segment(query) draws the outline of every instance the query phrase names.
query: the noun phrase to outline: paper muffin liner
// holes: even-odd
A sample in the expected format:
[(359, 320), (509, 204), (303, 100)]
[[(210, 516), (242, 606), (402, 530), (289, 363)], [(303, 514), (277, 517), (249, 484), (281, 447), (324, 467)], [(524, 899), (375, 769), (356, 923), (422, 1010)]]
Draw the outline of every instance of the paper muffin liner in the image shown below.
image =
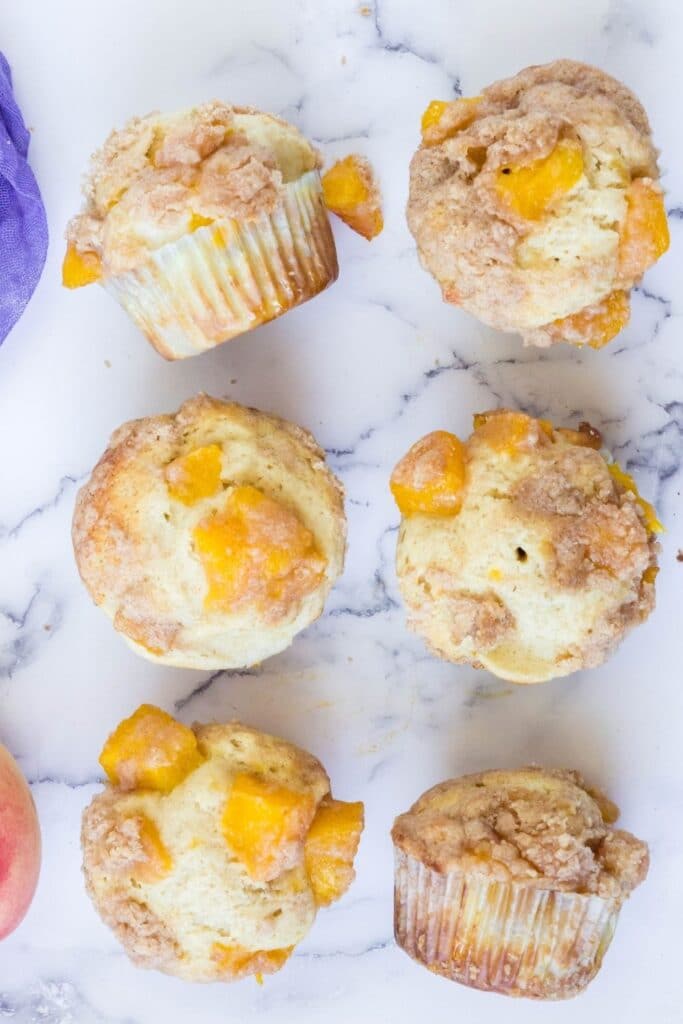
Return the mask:
[(121, 304), (159, 352), (168, 359), (180, 359), (205, 351), (276, 317), (319, 293), (336, 279), (338, 272), (335, 244), (323, 198), (319, 172), (312, 170), (284, 187), (284, 198), (274, 211), (249, 221), (227, 219), (214, 222), (152, 252), (146, 263), (124, 274), (107, 277), (101, 283)]
[(597, 973), (615, 930), (619, 909), (617, 903), (595, 895), (550, 891), (461, 871), (438, 873), (396, 847), (395, 852), (395, 940), (412, 958), (439, 974), (472, 987), (509, 995), (548, 999), (568, 998), (580, 992)]

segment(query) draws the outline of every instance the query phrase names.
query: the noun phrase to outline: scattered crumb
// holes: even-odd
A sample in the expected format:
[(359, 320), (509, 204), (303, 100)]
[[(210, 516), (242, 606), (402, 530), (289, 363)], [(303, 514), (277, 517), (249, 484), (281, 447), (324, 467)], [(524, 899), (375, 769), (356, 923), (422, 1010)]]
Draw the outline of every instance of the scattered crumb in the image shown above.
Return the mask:
[(44, 631), (48, 632), (51, 631), (51, 625), (49, 624), (45, 624), (43, 627)]
[(238, 380), (237, 378), (231, 378), (230, 383), (232, 385), (236, 384)]
[(104, 362), (105, 367), (110, 368), (111, 368), (111, 362), (107, 359), (105, 359)]
[(347, 63), (347, 59), (346, 55), (342, 55), (341, 58), (341, 64), (344, 65)]
[(683, 562), (683, 549), (679, 549), (676, 556), (678, 562)]
[(368, 5), (360, 5), (358, 9), (359, 14), (364, 17), (369, 17), (372, 12), (372, 8)]

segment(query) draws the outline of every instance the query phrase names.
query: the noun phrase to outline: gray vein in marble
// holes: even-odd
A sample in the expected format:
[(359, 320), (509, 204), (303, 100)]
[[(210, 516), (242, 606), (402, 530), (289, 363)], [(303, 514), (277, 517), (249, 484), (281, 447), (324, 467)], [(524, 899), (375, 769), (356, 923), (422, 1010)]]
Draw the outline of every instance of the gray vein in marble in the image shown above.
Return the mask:
[(11, 526), (0, 524), (0, 539), (13, 539), (19, 535), (27, 524), (33, 520), (58, 507), (64, 498), (68, 494), (86, 478), (87, 472), (79, 475), (73, 475), (67, 474), (60, 479), (57, 490), (54, 495), (28, 512)]
[(394, 942), (393, 938), (387, 938), (385, 939), (376, 941), (361, 949), (349, 950), (313, 951), (295, 953), (295, 958), (303, 960), (308, 959), (321, 960), (340, 957), (353, 959), (361, 957), (377, 952), (381, 952), (394, 946)]
[(257, 677), (261, 674), (260, 670), (253, 668), (246, 668), (238, 670), (220, 670), (212, 674), (192, 689), (186, 696), (175, 701), (174, 706), (176, 712), (180, 712), (185, 708), (196, 698), (209, 691), (215, 682), (222, 678), (234, 678)]
[(336, 618), (348, 616), (354, 618), (362, 618), (367, 619), (396, 610), (399, 606), (398, 602), (390, 595), (385, 576), (388, 566), (383, 547), (385, 539), (388, 535), (397, 532), (398, 526), (389, 526), (382, 531), (376, 542), (378, 564), (375, 568), (372, 578), (371, 589), (373, 600), (364, 605), (334, 607), (325, 613), (324, 618)]
[(63, 775), (58, 776), (48, 775), (41, 775), (37, 776), (27, 776), (27, 781), (31, 787), (47, 786), (49, 785), (62, 786), (74, 791), (85, 788), (103, 785), (105, 780), (103, 775), (95, 775), (80, 779), (72, 779)]
[[(381, 7), (383, 7), (379, 0), (375, 0), (371, 13), (376, 36), (383, 50), (389, 53), (408, 55), (428, 64), (441, 65), (442, 61), (434, 53), (414, 47), (407, 38), (394, 40), (390, 39), (384, 28)], [(454, 94), (461, 97), (462, 91), (459, 77), (454, 76), (453, 86)]]
[(47, 595), (40, 585), (36, 584), (25, 608), (18, 611), (8, 606), (0, 606), (0, 679), (7, 678), (11, 679), (16, 671), (31, 659), (42, 641), (51, 637), (62, 623), (62, 607), (56, 598)]

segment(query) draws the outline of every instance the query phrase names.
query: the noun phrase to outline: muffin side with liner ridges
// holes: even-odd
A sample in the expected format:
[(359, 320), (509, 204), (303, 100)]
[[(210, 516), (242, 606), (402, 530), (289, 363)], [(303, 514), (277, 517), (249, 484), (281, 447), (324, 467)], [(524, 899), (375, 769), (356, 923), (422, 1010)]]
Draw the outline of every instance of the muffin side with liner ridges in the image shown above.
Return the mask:
[(139, 419), (120, 426), (77, 498), (73, 524), (74, 551), (81, 576), (93, 599), (136, 651), (151, 660), (181, 667), (209, 669), (249, 666), (282, 650), (320, 615), (330, 590), (343, 569), (346, 533), (342, 486), (326, 465), (324, 453), (306, 430), (274, 416), (202, 395), (185, 402), (176, 414)]
[(338, 271), (335, 246), (323, 198), (319, 171), (320, 155), (295, 127), (267, 113), (213, 101), (174, 115), (153, 114), (135, 119), (111, 136), (94, 156), (85, 186), (85, 209), (68, 225), (63, 277), (66, 287), (78, 287), (98, 280), (115, 297), (162, 355), (174, 360), (200, 353), (274, 318), (319, 293), (336, 279)]
[(412, 159), (407, 217), (423, 266), (438, 280), (444, 300), (459, 306), (493, 328), (522, 334), (526, 344), (546, 346), (562, 341), (600, 349), (629, 322), (629, 293), (647, 269), (668, 249), (669, 235), (655, 150), (646, 113), (635, 96), (623, 85), (597, 68), (564, 59), (545, 65), (532, 67), (483, 89), (481, 96), (429, 103), (422, 120), (422, 143)]
[(419, 633), (438, 657), (487, 669), (500, 677), (518, 683), (540, 682), (603, 663), (631, 627), (647, 618), (653, 608), (657, 549), (656, 535), (662, 528), (651, 505), (640, 497), (633, 479), (601, 452), (600, 434), (585, 423), (577, 430), (553, 427), (549, 422), (507, 409), (475, 415), (475, 429), (465, 444), (448, 431), (435, 431), (416, 443), (395, 467), (390, 485), (402, 515), (396, 553), (397, 578), (407, 610), (409, 627)]
[(315, 757), (292, 744), (236, 722), (185, 726), (155, 706), (144, 705), (119, 725), (106, 742), (99, 759), (109, 779), (104, 792), (96, 795), (82, 816), (83, 865), (87, 890), (97, 912), (113, 931), (134, 963), (194, 982), (231, 981), (280, 971), (313, 924), (318, 910), (341, 898), (354, 879), (353, 863), (363, 826), (363, 804), (334, 800), (325, 770)]
[(646, 876), (649, 862), (647, 846), (629, 833), (611, 828), (619, 812), (600, 792), (587, 786), (578, 773), (533, 767), (514, 771), (492, 771), (445, 782), (426, 792), (409, 811), (397, 818), (392, 831), (395, 853), (395, 934), (398, 945), (420, 964), (449, 979), (482, 990), (537, 999), (560, 999), (577, 995), (595, 976), (613, 937), (622, 903)]

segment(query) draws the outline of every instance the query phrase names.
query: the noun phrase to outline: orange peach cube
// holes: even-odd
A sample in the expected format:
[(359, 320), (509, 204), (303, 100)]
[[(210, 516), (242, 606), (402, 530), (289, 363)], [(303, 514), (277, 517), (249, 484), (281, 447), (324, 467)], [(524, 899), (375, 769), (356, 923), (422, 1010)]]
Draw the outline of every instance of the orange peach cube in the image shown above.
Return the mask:
[(640, 178), (633, 181), (627, 190), (627, 211), (625, 221), (621, 230), (619, 248), (619, 272), (626, 281), (637, 281), (649, 267), (659, 259), (669, 248), (670, 238), (662, 191), (647, 179)]
[(628, 293), (622, 290), (618, 290), (611, 293), (599, 302), (566, 317), (556, 320), (546, 329), (553, 340), (565, 340), (578, 345), (586, 344), (595, 349), (600, 349), (621, 332), (630, 320), (630, 301)]
[(15, 760), (6, 748), (0, 744), (0, 941), (16, 929), (24, 917), (32, 901), (38, 881), (41, 859), (41, 840), (39, 824), (31, 792)]
[(316, 803), (310, 794), (294, 791), (251, 774), (240, 773), (235, 776), (222, 816), (222, 830), (227, 843), (253, 879), (263, 881), (271, 880), (289, 865), (287, 858), (302, 840), (313, 818)]
[(423, 113), (421, 121), (421, 131), (423, 144), (427, 147), (437, 145), (454, 136), (460, 131), (465, 129), (476, 119), (482, 98), (480, 95), (473, 97), (461, 97), (451, 102), (436, 100), (431, 101)]
[(166, 467), (164, 475), (170, 496), (185, 505), (190, 506), (207, 497), (214, 496), (221, 489), (222, 449), (218, 444), (210, 444), (199, 448), (170, 462)]
[(664, 531), (664, 528), (657, 516), (656, 510), (652, 504), (641, 497), (634, 479), (630, 474), (626, 472), (615, 462), (608, 464), (609, 471), (615, 481), (624, 489), (629, 492), (634, 494), (637, 503), (643, 512), (647, 529), (652, 533), (660, 533)]
[(155, 822), (144, 814), (136, 814), (125, 820), (134, 827), (139, 848), (139, 855), (129, 867), (129, 874), (135, 880), (146, 883), (154, 883), (167, 876), (173, 868), (173, 860), (162, 840)]
[(208, 585), (204, 607), (230, 611), (246, 603), (269, 611), (280, 602), (294, 601), (313, 590), (321, 581), (326, 562), (318, 550), (312, 533), (304, 525), (293, 510), (266, 495), (251, 485), (238, 485), (231, 493), (221, 511), (208, 516), (199, 523), (193, 533), (194, 545), (204, 569)]
[(62, 269), (62, 282), (64, 286), (70, 289), (78, 288), (99, 281), (102, 275), (102, 269), (100, 257), (96, 252), (81, 252), (69, 243), (64, 259)]
[(552, 438), (553, 430), (552, 424), (544, 420), (536, 420), (525, 413), (506, 411), (475, 414), (474, 419), (475, 436), (496, 451), (515, 458), (524, 448), (541, 436)]
[(202, 758), (198, 750), (196, 738), (192, 730), (177, 721), (164, 711), (152, 705), (141, 705), (132, 716), (122, 721), (106, 742), (100, 756), (100, 763), (112, 784), (124, 790), (147, 789), (168, 793), (201, 763)]
[(583, 175), (583, 157), (581, 145), (577, 141), (566, 139), (560, 140), (549, 155), (525, 165), (512, 165), (502, 168), (497, 174), (496, 189), (501, 198), (520, 216), (529, 220), (539, 220), (552, 204), (571, 190)]
[(322, 177), (322, 182), (325, 205), (349, 226), (368, 240), (372, 239), (382, 231), (383, 223), (380, 194), (372, 167), (366, 159), (358, 155), (350, 155), (332, 166)]
[(364, 823), (364, 808), (362, 802), (348, 803), (325, 797), (321, 802), (306, 838), (304, 846), (306, 868), (318, 907), (325, 906), (340, 898), (347, 890), (355, 875), (353, 865)]
[(421, 514), (441, 516), (455, 515), (460, 508), (462, 491), (465, 480), (465, 468), (464, 447), (456, 436), (446, 431), (435, 431), (418, 441), (397, 464), (391, 476), (390, 489), (403, 516)]
[(229, 945), (221, 943), (214, 943), (211, 952), (211, 957), (221, 970), (227, 971), (232, 975), (243, 975), (251, 973), (274, 973), (280, 969), (292, 954), (294, 947), (289, 947), (278, 949), (250, 951), (239, 945)]

